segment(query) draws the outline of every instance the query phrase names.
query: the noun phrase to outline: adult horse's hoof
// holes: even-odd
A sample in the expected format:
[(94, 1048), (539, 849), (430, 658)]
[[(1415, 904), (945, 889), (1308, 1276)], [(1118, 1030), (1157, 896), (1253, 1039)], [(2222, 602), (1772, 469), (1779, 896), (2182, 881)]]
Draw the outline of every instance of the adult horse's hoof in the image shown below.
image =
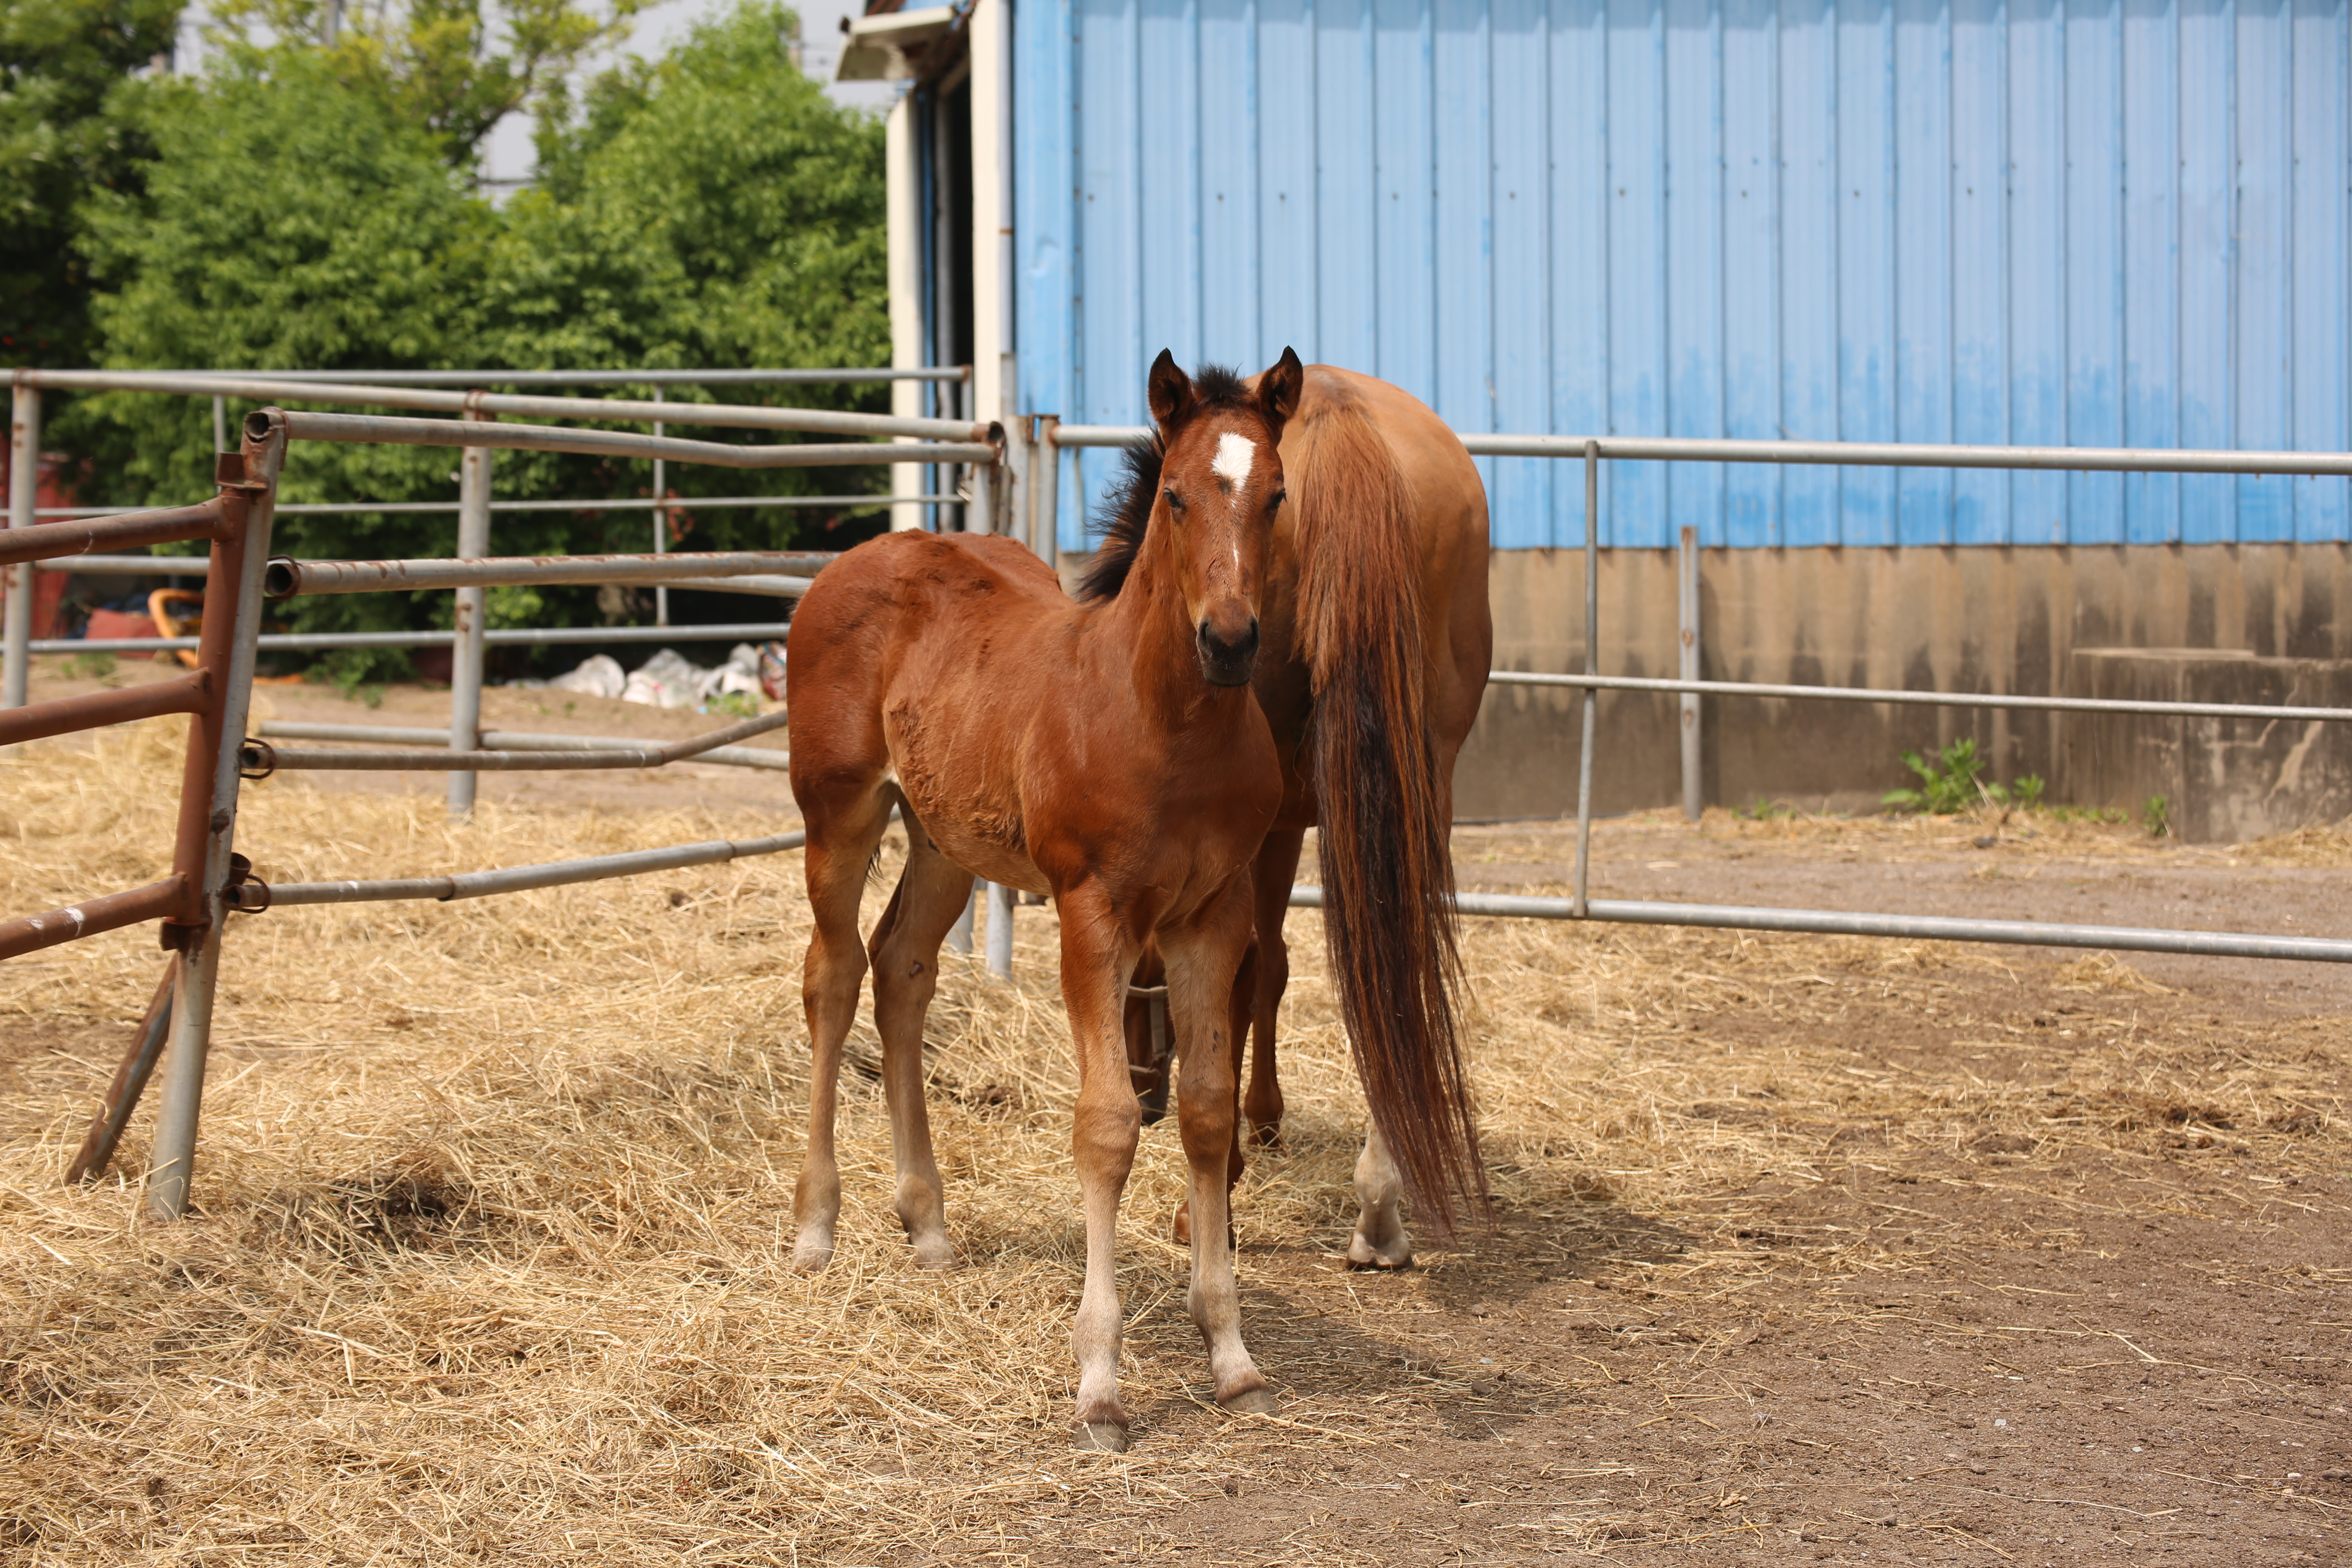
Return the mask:
[(1078, 1450), (1119, 1453), (1127, 1452), (1129, 1445), (1128, 1430), (1124, 1425), (1108, 1422), (1081, 1422), (1073, 1434), (1073, 1447)]
[(1248, 1142), (1252, 1147), (1267, 1152), (1279, 1152), (1282, 1147), (1281, 1128), (1279, 1122), (1254, 1123), (1250, 1130)]
[(1273, 1416), (1278, 1413), (1279, 1400), (1271, 1388), (1260, 1386), (1241, 1392), (1221, 1402), (1223, 1408), (1232, 1415)]
[(952, 1244), (943, 1237), (913, 1240), (912, 1247), (918, 1268), (925, 1271), (942, 1273), (951, 1271), (958, 1267), (959, 1260)]
[(1350, 1269), (1385, 1271), (1407, 1268), (1412, 1265), (1413, 1258), (1409, 1239), (1401, 1235), (1386, 1247), (1375, 1247), (1359, 1231), (1351, 1239), (1348, 1254), (1348, 1266)]

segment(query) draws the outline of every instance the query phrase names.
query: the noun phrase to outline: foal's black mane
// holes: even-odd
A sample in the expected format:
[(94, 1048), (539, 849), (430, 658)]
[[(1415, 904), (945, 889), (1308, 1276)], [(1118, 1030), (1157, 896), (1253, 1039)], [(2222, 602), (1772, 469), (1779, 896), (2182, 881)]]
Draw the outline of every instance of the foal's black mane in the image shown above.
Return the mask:
[[(1081, 603), (1117, 597), (1122, 588), (1142, 546), (1158, 494), (1165, 452), (1162, 436), (1157, 432), (1123, 448), (1120, 474), (1105, 494), (1092, 522), (1098, 541), (1092, 561), (1080, 578), (1076, 596)], [(1234, 371), (1226, 367), (1203, 364), (1192, 378), (1196, 412), (1247, 405), (1253, 397)]]

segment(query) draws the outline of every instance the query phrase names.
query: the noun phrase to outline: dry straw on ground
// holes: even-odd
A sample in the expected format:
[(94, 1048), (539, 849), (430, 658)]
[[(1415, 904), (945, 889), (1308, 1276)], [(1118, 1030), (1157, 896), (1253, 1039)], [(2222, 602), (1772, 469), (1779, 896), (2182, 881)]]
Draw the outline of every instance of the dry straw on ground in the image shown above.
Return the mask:
[[(1172, 1121), (1149, 1131), (1126, 1211), (1121, 1276), (1131, 1324), (1126, 1377), (1145, 1440), (1125, 1459), (1069, 1454), (1067, 1325), (1083, 1266), (1066, 1143), (1074, 1077), (1055, 985), (1051, 910), (1022, 910), (1015, 987), (950, 960), (932, 1017), (934, 1121), (963, 1269), (940, 1279), (912, 1270), (888, 1209), (888, 1134), (877, 1090), (853, 1078), (844, 1105), (842, 1248), (831, 1270), (803, 1278), (785, 1268), (805, 1084), (797, 972), (806, 930), (794, 856), (473, 902), (280, 910), (232, 924), (193, 1220), (161, 1227), (136, 1219), (144, 1114), (105, 1184), (67, 1191), (58, 1178), (160, 965), (150, 932), (120, 932), (0, 966), (0, 1431), (6, 1443), (5, 1549), (18, 1561), (897, 1562), (952, 1541), (1019, 1557), (1075, 1496), (1138, 1520), (1234, 1476), (1278, 1477), (1307, 1455), (1431, 1431), (1433, 1408), (1328, 1332), (1357, 1287), (1318, 1258), (1344, 1246), (1360, 1101), (1323, 976), (1315, 918), (1297, 915), (1285, 1068), (1292, 1150), (1254, 1163), (1237, 1201), (1244, 1263), (1300, 1247), (1307, 1299), (1247, 1292), (1244, 1326), (1293, 1401), (1283, 1421), (1227, 1422), (1211, 1408), (1166, 1219), (1181, 1189)], [(1769, 1258), (1741, 1230), (1759, 1181), (1821, 1157), (1851, 1127), (1929, 1151), (2005, 1135), (2028, 1147), (2139, 1145), (2223, 1115), (2241, 1131), (2336, 1112), (2315, 1069), (2240, 1074), (2136, 1022), (2148, 983), (2114, 959), (2068, 969), (2105, 1055), (2031, 1086), (1861, 1068), (1829, 1024), (1875, 995), (1930, 1007), (1958, 982), (2006, 977), (2008, 957), (1928, 946), (1475, 921), (1465, 939), (1482, 1122), (1505, 1214), (1550, 1227), (1543, 1258), (1580, 1254), (1689, 1303), (1701, 1342), (1739, 1332), (1704, 1304), (1779, 1268), (1821, 1275), (1931, 1267), (1937, 1236), (1896, 1257), (1868, 1237), (1822, 1233)], [(241, 844), (272, 879), (454, 871), (776, 829), (779, 818), (495, 808), (452, 828), (436, 797), (331, 794), (279, 779), (248, 795)], [(169, 838), (178, 724), (163, 721), (0, 757), (0, 910), (16, 913), (152, 878)], [(1405, 1306), (1447, 1292), (1456, 1264), (1381, 1283)], [(1532, 1354), (1522, 1382), (1574, 1387), (1574, 1361)]]

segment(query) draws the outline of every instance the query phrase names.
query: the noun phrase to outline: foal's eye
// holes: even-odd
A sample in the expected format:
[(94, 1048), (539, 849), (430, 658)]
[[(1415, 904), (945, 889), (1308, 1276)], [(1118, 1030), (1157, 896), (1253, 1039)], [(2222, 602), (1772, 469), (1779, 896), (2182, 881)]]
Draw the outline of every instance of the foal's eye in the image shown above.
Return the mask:
[(1184, 510), (1184, 502), (1172, 488), (1163, 489), (1163, 497), (1171, 510), (1178, 512)]
[(1277, 510), (1286, 501), (1286, 489), (1281, 489), (1275, 491), (1268, 500), (1267, 508), (1269, 511)]

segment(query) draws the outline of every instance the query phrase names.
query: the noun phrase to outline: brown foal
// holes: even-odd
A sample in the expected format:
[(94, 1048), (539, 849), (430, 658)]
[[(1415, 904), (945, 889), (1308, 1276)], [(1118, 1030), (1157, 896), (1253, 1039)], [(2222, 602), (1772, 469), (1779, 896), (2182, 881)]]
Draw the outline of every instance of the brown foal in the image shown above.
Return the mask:
[[(1074, 1327), (1080, 1446), (1124, 1449), (1128, 1425), (1116, 1381), (1122, 1318), (1114, 1273), (1115, 1220), (1139, 1134), (1120, 1023), (1131, 973), (1147, 943), (1157, 944), (1167, 972), (1182, 1143), (1192, 1173), (1191, 1313), (1206, 1343), (1216, 1398), (1229, 1410), (1269, 1413), (1276, 1401), (1242, 1342), (1227, 1212), (1236, 1139), (1238, 1047), (1251, 1010), (1252, 865), (1284, 801), (1276, 742), (1252, 689), (1269, 544), (1286, 498), (1280, 439), (1299, 402), (1303, 367), (1289, 351), (1252, 386), (1217, 371), (1190, 379), (1164, 352), (1150, 371), (1149, 395), (1164, 449), (1149, 519), (1119, 591), (1073, 604), (1045, 565), (1008, 538), (898, 532), (859, 545), (826, 570), (802, 603), (790, 630), (787, 697), (793, 721), (791, 784), (807, 826), (806, 879), (815, 923), (803, 987), (813, 1052), (810, 1138), (797, 1191), (797, 1267), (822, 1268), (832, 1257), (840, 1189), (833, 1137), (840, 1057), (870, 956), (897, 1171), (896, 1209), (923, 1266), (953, 1265), (923, 1099), (922, 1028), (942, 940), (965, 905), (974, 876), (1055, 898), (1060, 915), (1062, 983), (1080, 1072), (1073, 1148), (1087, 1236), (1086, 1280)], [(857, 939), (860, 892), (894, 804), (903, 811), (910, 849), (905, 871), (868, 943)]]

